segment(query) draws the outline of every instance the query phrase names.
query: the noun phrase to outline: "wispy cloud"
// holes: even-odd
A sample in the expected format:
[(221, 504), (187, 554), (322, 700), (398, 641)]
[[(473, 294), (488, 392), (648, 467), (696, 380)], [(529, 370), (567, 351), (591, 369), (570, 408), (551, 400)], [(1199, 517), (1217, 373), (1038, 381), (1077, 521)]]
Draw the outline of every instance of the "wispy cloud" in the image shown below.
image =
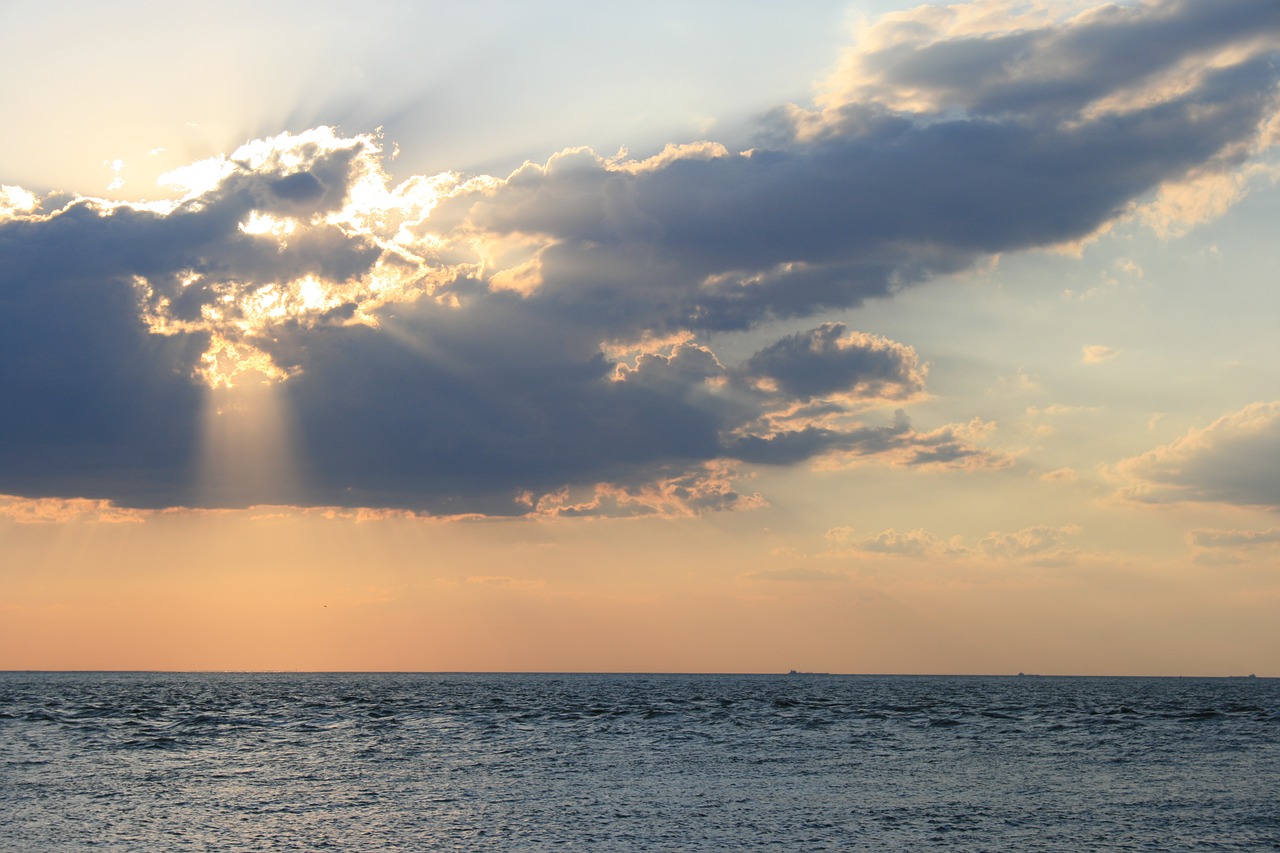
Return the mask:
[(844, 583), (852, 580), (848, 574), (834, 570), (805, 567), (793, 567), (782, 569), (762, 570), (742, 575), (744, 580), (798, 583)]
[(1087, 345), (1083, 347), (1082, 363), (1087, 364), (1099, 364), (1110, 360), (1117, 356), (1118, 352), (1110, 347), (1101, 345)]
[(1057, 564), (1075, 557), (1080, 552), (1067, 544), (1083, 530), (1077, 525), (1052, 526), (1040, 525), (1009, 532), (994, 531), (981, 538), (976, 544), (968, 544), (963, 536), (940, 537), (922, 529), (901, 532), (891, 527), (871, 537), (855, 537), (851, 528), (835, 528), (826, 535), (838, 547), (828, 556), (846, 556), (888, 555), (919, 559), (965, 559), (982, 558), (987, 560), (1032, 562), (1039, 564)]
[(1188, 541), (1197, 547), (1204, 548), (1233, 548), (1280, 544), (1280, 528), (1271, 528), (1263, 531), (1243, 530), (1198, 529), (1188, 533)]
[(498, 575), (487, 575), (483, 576), (470, 576), (466, 578), (466, 583), (470, 585), (516, 591), (526, 591), (542, 589), (546, 585), (544, 579), (528, 579)]

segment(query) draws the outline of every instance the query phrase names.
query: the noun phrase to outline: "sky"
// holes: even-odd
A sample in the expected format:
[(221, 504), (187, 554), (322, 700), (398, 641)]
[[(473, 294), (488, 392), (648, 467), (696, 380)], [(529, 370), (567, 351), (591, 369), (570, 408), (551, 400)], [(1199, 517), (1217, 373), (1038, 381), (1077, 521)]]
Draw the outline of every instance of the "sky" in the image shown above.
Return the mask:
[(16, 3), (0, 11), (0, 99), (0, 415), (0, 669), (584, 671), (1280, 675), (1280, 294), (1275, 286), (1280, 215), (1280, 6), (1271, 0), (873, 2), (604, 4), (487, 2), (245, 3)]

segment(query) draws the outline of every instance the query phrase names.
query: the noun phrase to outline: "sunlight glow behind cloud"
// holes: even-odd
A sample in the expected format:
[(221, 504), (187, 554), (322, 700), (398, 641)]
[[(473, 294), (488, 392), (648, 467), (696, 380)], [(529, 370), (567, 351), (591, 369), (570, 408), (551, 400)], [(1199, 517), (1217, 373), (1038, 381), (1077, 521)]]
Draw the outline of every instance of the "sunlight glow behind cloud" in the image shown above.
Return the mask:
[[(900, 12), (864, 30), (814, 106), (785, 105), (761, 117), (751, 148), (712, 141), (677, 142), (646, 158), (570, 147), (501, 177), (444, 173), (392, 181), (380, 136), (321, 127), (257, 139), (162, 176), (178, 200), (133, 203), (5, 190), (0, 237), (10, 298), (31, 301), (44, 327), (22, 338), (23, 353), (61, 346), (63, 361), (101, 365), (150, 411), (164, 398), (178, 417), (149, 424), (177, 454), (153, 470), (146, 445), (116, 444), (111, 426), (76, 437), (95, 450), (60, 465), (76, 493), (128, 503), (192, 501), (184, 453), (199, 396), (248, 382), (282, 383), (278, 404), (290, 414), (314, 504), (392, 506), (445, 513), (682, 513), (755, 504), (729, 486), (742, 466), (810, 466), (829, 471), (872, 462), (920, 470), (979, 471), (1012, 466), (1019, 452), (986, 447), (998, 425), (984, 417), (917, 428), (903, 407), (927, 402), (926, 366), (913, 346), (815, 318), (993, 262), (1000, 254), (1078, 244), (1149, 204), (1154, 227), (1219, 215), (1241, 198), (1269, 143), (1277, 109), (1273, 46), (1280, 16), (1255, 0), (1233, 0), (1238, 16), (1207, 29), (1201, 7), (1180, 2), (1091, 10), (985, 2)], [(734, 362), (718, 356), (711, 337), (804, 323)], [(146, 498), (107, 476), (101, 446), (147, 474)], [(38, 285), (53, 280), (86, 316), (74, 318)], [(115, 328), (84, 341), (72, 337), (89, 315)], [(87, 388), (69, 388), (61, 405), (93, 408)], [(130, 355), (148, 347), (151, 379), (140, 381)], [(1117, 350), (1089, 344), (1084, 363), (1108, 361)], [(1153, 36), (1136, 55), (1123, 46), (1142, 35)], [(17, 452), (35, 433), (6, 436)], [(0, 376), (11, 390), (27, 380)]]

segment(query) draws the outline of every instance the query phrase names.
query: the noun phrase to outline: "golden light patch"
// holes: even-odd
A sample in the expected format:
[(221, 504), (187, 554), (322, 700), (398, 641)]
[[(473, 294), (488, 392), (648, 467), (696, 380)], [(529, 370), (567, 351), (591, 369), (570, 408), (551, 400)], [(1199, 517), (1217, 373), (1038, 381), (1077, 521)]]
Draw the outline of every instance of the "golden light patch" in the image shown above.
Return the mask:
[(260, 382), (284, 381), (290, 375), (276, 366), (269, 355), (243, 342), (233, 342), (216, 333), (211, 338), (209, 347), (201, 358), (195, 374), (211, 388), (233, 388), (239, 382), (254, 379)]
[(281, 239), (293, 233), (297, 227), (297, 222), (291, 218), (274, 216), (255, 210), (250, 212), (248, 219), (240, 223), (238, 228), (243, 233), (255, 236), (270, 236)]

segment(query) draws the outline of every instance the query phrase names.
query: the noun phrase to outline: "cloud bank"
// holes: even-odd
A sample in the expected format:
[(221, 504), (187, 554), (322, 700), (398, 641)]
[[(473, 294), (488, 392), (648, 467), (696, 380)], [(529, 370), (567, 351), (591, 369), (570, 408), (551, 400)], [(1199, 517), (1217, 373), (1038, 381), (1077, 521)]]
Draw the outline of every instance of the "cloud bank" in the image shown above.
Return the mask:
[[(244, 383), (271, 381), (292, 426), (305, 504), (405, 508), (436, 513), (686, 513), (759, 504), (736, 490), (734, 474), (747, 466), (886, 464), (963, 470), (1009, 462), (981, 445), (988, 423), (914, 427), (902, 408), (924, 395), (927, 370), (912, 347), (817, 317), (985, 262), (994, 254), (1080, 241), (1171, 189), (1244, 170), (1265, 143), (1275, 114), (1280, 10), (1272, 0), (1232, 0), (1212, 7), (1181, 1), (1103, 8), (1064, 19), (1015, 14), (992, 2), (927, 8), (891, 16), (864, 32), (814, 106), (781, 106), (764, 116), (752, 140), (674, 144), (647, 159), (566, 149), (503, 178), (446, 174), (391, 182), (377, 137), (323, 129), (259, 140), (167, 176), (181, 199), (136, 205), (4, 189), (0, 207), (0, 492), (31, 497), (74, 496), (138, 507), (201, 504), (201, 436), (209, 433), (210, 395)], [(781, 323), (793, 329), (737, 363), (723, 363), (707, 336)], [(270, 488), (238, 500), (271, 500)]]

